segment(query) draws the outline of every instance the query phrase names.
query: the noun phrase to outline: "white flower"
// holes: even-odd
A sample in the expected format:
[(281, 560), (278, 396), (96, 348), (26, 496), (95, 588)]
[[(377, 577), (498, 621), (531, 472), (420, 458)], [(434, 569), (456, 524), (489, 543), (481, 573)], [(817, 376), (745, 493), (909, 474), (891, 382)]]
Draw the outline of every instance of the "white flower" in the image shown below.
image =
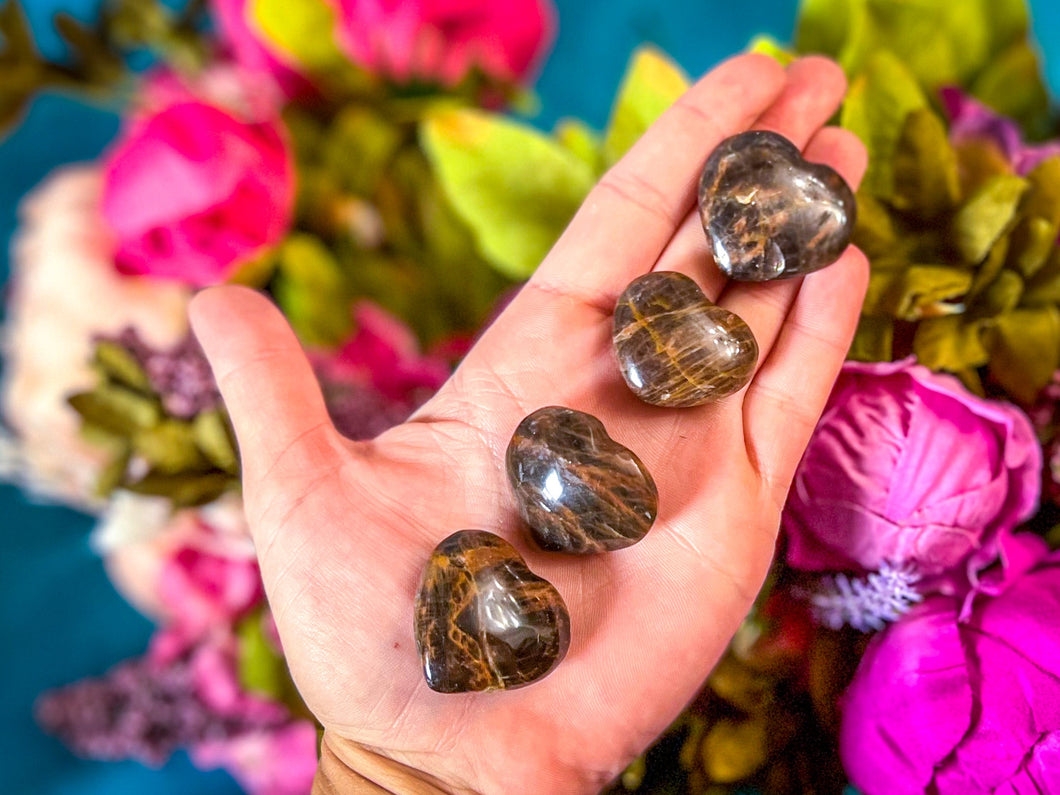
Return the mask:
[(91, 492), (105, 458), (101, 450), (79, 437), (80, 418), (65, 402), (70, 394), (93, 387), (96, 378), (88, 364), (95, 335), (115, 333), (133, 324), (149, 344), (171, 346), (187, 333), (186, 307), (191, 295), (187, 288), (173, 283), (119, 275), (112, 262), (113, 245), (99, 211), (102, 177), (97, 166), (78, 166), (58, 170), (26, 198), (20, 208), (20, 226), (13, 244), (9, 312), (2, 339), (5, 362), (0, 398), (4, 419), (16, 437), (20, 472), (13, 478), (40, 496), (95, 510), (101, 505)]

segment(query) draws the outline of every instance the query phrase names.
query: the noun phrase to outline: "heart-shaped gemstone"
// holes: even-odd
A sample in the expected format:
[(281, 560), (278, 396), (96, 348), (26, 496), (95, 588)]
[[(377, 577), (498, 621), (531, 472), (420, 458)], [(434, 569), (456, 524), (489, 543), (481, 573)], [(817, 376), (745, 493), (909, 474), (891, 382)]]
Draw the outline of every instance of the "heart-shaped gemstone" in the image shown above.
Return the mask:
[(433, 690), (446, 693), (518, 688), (544, 677), (564, 658), (569, 645), (570, 629), (569, 613), (560, 595), (550, 583), (532, 573), (513, 546), (500, 537), (486, 531), (462, 530), (446, 538), (435, 548), (425, 568), (415, 602), (415, 635), (427, 684)]
[(741, 389), (753, 374), (758, 355), (758, 346), (750, 329), (740, 317), (710, 302), (694, 281), (680, 273), (661, 271), (647, 274), (633, 281), (618, 299), (614, 316), (613, 343), (623, 377), (632, 391), (645, 402), (663, 407), (690, 407), (721, 399)]
[(520, 423), (507, 447), (506, 470), (521, 514), (537, 544), (544, 550), (583, 554), (621, 549), (637, 542), (648, 532), (657, 515), (658, 493), (652, 478), (640, 459), (627, 448), (611, 439), (600, 420), (586, 413), (563, 407), (553, 406), (537, 410)]
[(784, 137), (769, 131), (749, 131), (723, 140), (706, 162), (699, 186), (699, 207), (703, 225), (711, 244), (717, 266), (733, 280), (760, 281), (791, 277), (816, 271), (834, 262), (848, 246), (855, 222), (856, 200), (850, 188), (833, 168), (805, 161), (798, 148)]

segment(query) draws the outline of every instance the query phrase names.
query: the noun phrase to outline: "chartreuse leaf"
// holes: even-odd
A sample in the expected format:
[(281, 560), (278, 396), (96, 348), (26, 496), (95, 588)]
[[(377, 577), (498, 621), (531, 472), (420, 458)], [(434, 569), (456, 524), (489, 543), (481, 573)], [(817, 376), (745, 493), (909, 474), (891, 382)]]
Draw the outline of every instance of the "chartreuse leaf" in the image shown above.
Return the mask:
[(104, 340), (97, 343), (94, 352), (94, 362), (100, 369), (105, 377), (138, 391), (149, 391), (151, 387), (148, 377), (135, 357), (123, 346), (116, 343)]
[(837, 57), (844, 48), (854, 27), (860, 23), (865, 11), (865, 0), (802, 0), (799, 9), (795, 42), (797, 51), (801, 53), (817, 53)]
[(284, 697), (288, 675), (284, 659), (265, 636), (262, 613), (256, 612), (239, 622), (236, 628), (238, 655), (238, 671), (239, 683), (244, 690), (266, 696), (280, 702)]
[(1005, 269), (999, 272), (995, 278), (976, 299), (973, 313), (974, 317), (995, 317), (1012, 311), (1019, 305), (1024, 287), (1023, 281), (1017, 273), (1011, 270)]
[(890, 361), (892, 357), (893, 337), (894, 325), (892, 319), (885, 317), (872, 317), (864, 315), (860, 318), (855, 336), (847, 357), (856, 361)]
[(893, 168), (894, 188), (890, 203), (898, 210), (915, 210), (921, 219), (930, 220), (953, 208), (958, 201), (960, 187), (956, 154), (949, 142), (946, 129), (941, 119), (930, 108), (920, 108), (908, 114), (903, 124), (894, 155)]
[(319, 152), (323, 166), (331, 176), (346, 190), (362, 196), (371, 196), (402, 141), (402, 131), (394, 124), (365, 106), (351, 105), (340, 111), (329, 127)]
[(642, 47), (634, 54), (618, 93), (604, 141), (604, 158), (607, 165), (613, 164), (636, 142), (658, 117), (676, 101), (689, 87), (690, 81), (683, 71), (670, 59), (658, 50), (651, 47)]
[(137, 481), (123, 485), (124, 489), (139, 494), (164, 497), (170, 500), (176, 508), (193, 507), (209, 503), (217, 499), (228, 489), (238, 485), (238, 481), (227, 474), (214, 471), (207, 473), (184, 473), (169, 475), (161, 473), (151, 473)]
[(953, 218), (952, 229), (957, 247), (963, 261), (972, 264), (982, 261), (1013, 219), (1028, 184), (1026, 180), (1015, 175), (999, 175), (987, 181), (958, 211)]
[(869, 154), (869, 167), (862, 184), (862, 191), (884, 199), (890, 199), (894, 186), (893, 159), (907, 116), (914, 111), (926, 107), (927, 101), (916, 80), (903, 63), (888, 52), (881, 51), (871, 57), (864, 72), (853, 81), (841, 114), (841, 125), (853, 131), (864, 142)]
[(956, 372), (985, 365), (991, 356), (982, 340), (983, 328), (980, 323), (970, 322), (958, 315), (951, 315), (926, 319), (918, 324), (913, 342), (913, 350), (919, 362), (932, 369)]
[(1022, 402), (1031, 403), (1060, 366), (1060, 310), (1055, 305), (1014, 310), (996, 319), (990, 334), (991, 372), (1005, 390)]
[(334, 6), (324, 0), (248, 0), (244, 12), (249, 16), (249, 20), (276, 48), (292, 57), (308, 71), (323, 72), (346, 61), (336, 42), (336, 11)]
[(279, 267), (273, 286), (273, 292), (278, 304), (303, 342), (310, 345), (327, 346), (336, 345), (346, 338), (352, 329), (351, 298), (346, 278), (342, 268), (320, 239), (306, 234), (293, 234), (282, 246), (279, 252)]
[(151, 427), (161, 419), (161, 409), (157, 400), (116, 385), (104, 383), (92, 391), (76, 394), (68, 398), (68, 402), (85, 422), (102, 430), (122, 436), (128, 436), (140, 429)]
[(747, 48), (748, 52), (766, 55), (772, 58), (785, 67), (791, 64), (797, 57), (796, 53), (769, 35), (759, 35), (752, 39)]
[(422, 144), (449, 202), (473, 232), (479, 252), (502, 273), (517, 280), (528, 277), (545, 256), (593, 185), (595, 176), (585, 162), (553, 140), (527, 126), (480, 110), (447, 110), (430, 115), (421, 128)]
[(1029, 279), (1043, 266), (1056, 244), (1060, 231), (1060, 157), (1053, 157), (1038, 165), (1027, 177), (1029, 187), (1019, 208), (1020, 220), (1011, 235), (1011, 246), (1008, 255), (1007, 264)]
[(1049, 118), (1049, 94), (1042, 78), (1042, 67), (1037, 53), (1027, 40), (1019, 40), (992, 60), (971, 85), (971, 93), (996, 111), (1019, 121), (1026, 131), (1032, 135), (1046, 132)]
[(216, 409), (211, 411), (202, 412), (195, 417), (192, 426), (194, 441), (198, 448), (211, 464), (228, 473), (238, 475), (240, 471), (238, 454), (226, 413), (222, 410)]
[(970, 270), (943, 265), (914, 264), (901, 271), (891, 283), (887, 293), (882, 299), (879, 307), (889, 316), (911, 321), (955, 313), (956, 309), (953, 302), (963, 297), (971, 285), (973, 276)]
[(866, 191), (862, 191), (857, 198), (857, 212), (854, 241), (874, 264), (877, 258), (893, 255), (897, 244), (899, 235), (890, 212), (880, 201)]
[(605, 168), (602, 143), (596, 133), (583, 122), (576, 119), (564, 119), (559, 122), (554, 131), (555, 139), (576, 157), (586, 163), (594, 174), (601, 174)]
[(206, 468), (208, 463), (196, 444), (191, 426), (188, 422), (166, 419), (150, 428), (143, 429), (134, 435), (132, 442), (135, 452), (149, 464), (153, 470), (163, 474), (176, 474)]

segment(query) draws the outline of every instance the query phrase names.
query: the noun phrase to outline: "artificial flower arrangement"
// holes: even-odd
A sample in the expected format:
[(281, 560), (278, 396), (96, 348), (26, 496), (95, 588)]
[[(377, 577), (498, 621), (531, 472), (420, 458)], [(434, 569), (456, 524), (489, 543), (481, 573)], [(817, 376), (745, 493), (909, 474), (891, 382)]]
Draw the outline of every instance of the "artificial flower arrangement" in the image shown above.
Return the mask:
[[(100, 514), (94, 539), (119, 590), (160, 624), (145, 656), (41, 698), (38, 719), (82, 755), (158, 764), (182, 746), (201, 767), (225, 767), (251, 793), (308, 793), (316, 763), (317, 728), (288, 677), (241, 512), (238, 452), (212, 375), (187, 328), (186, 305), (196, 289), (233, 280), (265, 290), (307, 346), (335, 425), (350, 438), (369, 438), (404, 419), (440, 386), (481, 327), (540, 261), (596, 180), (689, 84), (679, 69), (654, 49), (635, 53), (603, 134), (570, 120), (547, 135), (511, 115), (550, 41), (556, 20), (547, 0), (369, 4), (330, 0), (219, 0), (179, 13), (131, 0), (112, 1), (94, 28), (57, 19), (73, 58), (60, 66), (37, 54), (16, 2), (0, 6), (0, 123), (12, 125), (35, 91), (57, 88), (126, 99), (124, 131), (99, 163), (61, 169), (24, 201), (14, 252), (2, 392), (9, 468), (30, 491)], [(784, 61), (801, 52), (825, 52), (845, 66), (852, 84), (838, 121), (861, 136), (870, 153), (855, 238), (872, 262), (871, 283), (856, 341), (790, 491), (775, 566), (756, 605), (698, 697), (670, 730), (611, 787), (614, 792), (840, 792), (849, 781), (865, 793), (998, 793), (1060, 790), (1060, 677), (1055, 620), (1060, 604), (1060, 535), (1053, 532), (1060, 479), (1060, 144), (1041, 143), (1054, 129), (1023, 2), (804, 0), (793, 47), (763, 40), (752, 45)], [(148, 72), (130, 73), (127, 56), (146, 47), (157, 57)]]

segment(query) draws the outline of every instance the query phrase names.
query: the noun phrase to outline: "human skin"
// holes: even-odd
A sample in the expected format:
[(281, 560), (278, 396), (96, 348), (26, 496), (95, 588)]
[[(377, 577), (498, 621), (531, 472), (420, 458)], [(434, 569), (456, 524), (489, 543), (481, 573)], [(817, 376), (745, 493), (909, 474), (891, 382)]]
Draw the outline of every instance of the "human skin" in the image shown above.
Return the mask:
[[(836, 264), (806, 277), (762, 284), (730, 283), (713, 264), (694, 204), (697, 177), (706, 157), (724, 137), (752, 127), (777, 131), (797, 144), (811, 161), (829, 163), (855, 188), (867, 163), (863, 147), (849, 132), (823, 127), (846, 90), (843, 74), (832, 62), (811, 56), (784, 69), (764, 55), (742, 55), (720, 65), (692, 87), (604, 177), (526, 286), (488, 329), (444, 387), (409, 420), (369, 442), (350, 442), (333, 429), (311, 370), (288, 324), (264, 297), (240, 287), (212, 288), (196, 297), (190, 313), (236, 427), (243, 463), (245, 504), (270, 602), (293, 676), (306, 702), (323, 725), (326, 771), (318, 779), (317, 792), (384, 791), (487, 793), (586, 793), (598, 791), (668, 726), (697, 690), (751, 606), (770, 564), (787, 489), (852, 339), (869, 274), (863, 254), (850, 247)], [(463, 528), (487, 529), (515, 542), (533, 571), (554, 583), (571, 611), (572, 641), (566, 658), (546, 679), (516, 691), (445, 695), (427, 689), (413, 639), (413, 601), (422, 569), (436, 543)], [(645, 462), (659, 486), (660, 514), (642, 542), (619, 552), (577, 558), (535, 551), (526, 541), (504, 472), (504, 450), (514, 429), (529, 412), (555, 403), (590, 412)], [(696, 280), (711, 299), (747, 320), (760, 345), (759, 367), (748, 387), (718, 403), (689, 409), (663, 409), (640, 403), (623, 384), (611, 348), (611, 315), (616, 298), (633, 278), (652, 270), (679, 270)]]

